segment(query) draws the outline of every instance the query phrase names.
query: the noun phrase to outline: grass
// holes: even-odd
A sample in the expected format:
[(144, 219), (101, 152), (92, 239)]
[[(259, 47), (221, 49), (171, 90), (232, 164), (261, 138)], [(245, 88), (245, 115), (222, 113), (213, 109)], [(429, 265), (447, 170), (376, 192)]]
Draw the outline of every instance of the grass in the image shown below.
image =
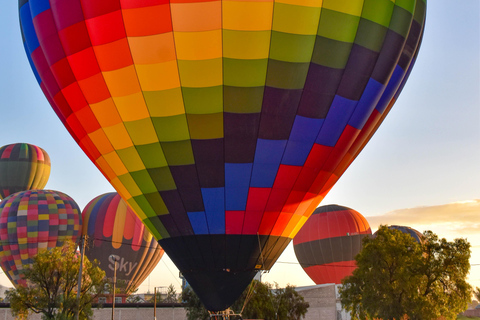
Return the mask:
[(467, 320), (478, 319), (480, 320), (480, 317), (467, 317), (462, 315), (458, 315), (457, 318), (457, 320)]

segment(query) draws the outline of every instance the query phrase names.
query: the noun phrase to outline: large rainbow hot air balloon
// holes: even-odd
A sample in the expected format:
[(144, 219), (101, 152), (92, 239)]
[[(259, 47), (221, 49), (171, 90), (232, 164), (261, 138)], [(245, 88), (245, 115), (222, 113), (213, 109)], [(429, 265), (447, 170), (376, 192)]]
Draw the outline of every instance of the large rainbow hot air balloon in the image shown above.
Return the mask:
[(341, 284), (341, 280), (345, 277), (351, 275), (356, 266), (355, 260), (355, 256), (361, 251), (363, 238), (372, 234), (370, 227), (366, 219), (358, 212), (350, 208), (337, 205), (326, 205), (316, 209), (304, 225), (293, 239), (294, 250), (297, 258), (303, 269), (316, 284), (323, 284), (330, 283)]
[(50, 159), (46, 151), (37, 146), (25, 143), (17, 143), (4, 146), (0, 148), (0, 200), (16, 192), (34, 189), (42, 189), (46, 186), (50, 173), (51, 168)]
[(87, 235), (89, 244), (86, 248), (85, 255), (92, 261), (96, 259), (108, 278), (114, 278), (114, 261), (110, 256), (115, 255), (118, 260), (116, 274), (117, 282), (123, 281), (125, 285), (122, 289), (126, 293), (132, 293), (145, 280), (158, 263), (165, 252), (141, 221), (118, 194), (113, 192), (100, 195), (89, 202), (82, 212), (83, 224), (83, 235)]
[(82, 221), (80, 209), (74, 200), (62, 192), (50, 190), (29, 190), (13, 194), (3, 200), (0, 204), (0, 266), (15, 287), (28, 285), (22, 271), (33, 262), (32, 258), (41, 250), (52, 249), (62, 245), (66, 240), (76, 241), (81, 232)]
[(405, 84), (418, 52), (424, 28), (426, 0), (146, 0), (19, 0), (20, 21), (27, 55), (41, 88), (60, 119), (76, 141), (155, 236), (209, 310), (220, 311), (232, 304), (260, 269), (269, 269), (326, 194), (362, 149), (385, 117)]

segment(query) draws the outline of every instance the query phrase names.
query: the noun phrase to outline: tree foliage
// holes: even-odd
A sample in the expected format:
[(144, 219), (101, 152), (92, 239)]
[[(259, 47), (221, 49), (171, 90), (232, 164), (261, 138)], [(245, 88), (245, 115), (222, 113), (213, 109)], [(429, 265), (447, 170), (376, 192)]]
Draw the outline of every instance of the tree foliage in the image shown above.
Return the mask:
[(182, 292), (182, 302), (184, 302), (188, 320), (209, 320), (209, 314), (198, 297), (190, 286), (187, 286)]
[(78, 276), (80, 265), (80, 258), (76, 251), (76, 244), (72, 242), (66, 242), (64, 246), (40, 252), (33, 260), (33, 264), (25, 269), (24, 274), (28, 284), (27, 287), (20, 286), (15, 289), (10, 290), (6, 293), (11, 305), (12, 314), (18, 318), (25, 317), (32, 313), (42, 313), (42, 319), (48, 320), (73, 319), (79, 306), (80, 319), (90, 319), (92, 315), (91, 304), (93, 300), (103, 289), (106, 282), (105, 273), (95, 264), (84, 257), (81, 291), (79, 304), (77, 300)]
[(476, 287), (476, 288), (473, 294), (474, 294), (474, 296), (479, 303), (480, 301), (480, 288), (478, 287)]
[(381, 226), (375, 238), (364, 237), (362, 251), (356, 256), (357, 268), (352, 275), (342, 281), (343, 287), (340, 291), (343, 307), (352, 314), (352, 319), (371, 319), (375, 318), (390, 319), (399, 319), (406, 315), (412, 320), (420, 320), (436, 319), (442, 316), (446, 319), (456, 319), (456, 315), (466, 309), (473, 290), (465, 280), (469, 272), (470, 244), (464, 239), (455, 239), (452, 243), (443, 238), (439, 239), (437, 235), (430, 231), (425, 231), (423, 244), (416, 242), (410, 235)]
[(148, 300), (148, 302), (154, 303), (155, 301), (158, 303), (175, 303), (179, 302), (179, 298), (174, 285), (170, 284), (167, 289), (166, 293), (162, 294), (161, 292), (157, 291), (156, 294), (156, 300), (154, 295), (153, 297)]
[(171, 283), (167, 289), (166, 297), (164, 299), (160, 300), (165, 303), (174, 303), (178, 302), (178, 295), (177, 295), (175, 287)]
[[(287, 288), (280, 288), (275, 283), (275, 287), (271, 284), (253, 280), (250, 286), (243, 292), (241, 296), (230, 308), (239, 314), (241, 312), (243, 318), (273, 320), (298, 320), (305, 316), (310, 303), (304, 301), (303, 297), (295, 291), (294, 286), (287, 285)], [(210, 315), (189, 285), (182, 293), (182, 301), (186, 304), (187, 316), (188, 320), (208, 320)]]

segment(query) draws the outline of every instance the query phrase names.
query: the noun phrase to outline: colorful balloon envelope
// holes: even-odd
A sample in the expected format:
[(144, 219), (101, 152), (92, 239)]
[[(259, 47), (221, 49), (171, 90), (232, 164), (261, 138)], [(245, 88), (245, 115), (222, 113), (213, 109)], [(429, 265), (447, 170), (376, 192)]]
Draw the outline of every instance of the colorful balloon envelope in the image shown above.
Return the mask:
[(87, 241), (88, 245), (85, 252), (86, 256), (92, 261), (95, 259), (100, 263), (100, 267), (105, 271), (107, 277), (113, 279), (114, 273), (114, 264), (117, 260), (117, 268), (116, 272), (117, 284), (125, 293), (132, 293), (145, 280), (158, 263), (165, 252), (144, 225), (122, 198), (116, 193), (108, 193), (99, 196), (90, 201), (82, 212), (83, 224), (83, 234), (88, 236)]
[(368, 141), (393, 105), (409, 74), (419, 49), (424, 27), (426, 0), (327, 0), (315, 2), (304, 0), (231, 1), (165, 0), (19, 0), (20, 19), (27, 55), (41, 88), (58, 116), (80, 146), (151, 231), (210, 311), (223, 310), (233, 303), (260, 269), (269, 269), (312, 212)]
[(297, 258), (303, 269), (316, 284), (323, 284), (330, 283), (341, 284), (341, 280), (345, 277), (351, 275), (356, 266), (355, 260), (355, 256), (361, 251), (363, 238), (372, 234), (370, 227), (367, 221), (361, 214), (354, 210), (347, 207), (336, 205), (328, 205), (317, 208), (297, 234), (293, 240), (294, 250)]
[[(407, 226), (392, 225), (387, 227), (392, 230), (398, 230), (404, 233), (408, 234), (414, 238), (418, 243), (423, 243), (424, 241), (424, 237), (422, 233), (420, 232), (419, 231)], [(373, 235), (375, 237), (377, 233), (376, 231)]]
[(0, 148), (0, 198), (2, 199), (16, 192), (34, 189), (43, 189), (46, 185), (50, 174), (51, 166), (50, 159), (45, 150), (37, 146), (25, 143), (17, 143), (4, 146)]
[(23, 275), (24, 269), (33, 262), (33, 257), (42, 250), (52, 249), (63, 245), (66, 240), (76, 241), (81, 232), (82, 221), (80, 209), (73, 199), (62, 192), (50, 190), (29, 190), (13, 194), (3, 200), (0, 204), (0, 264), (4, 272), (15, 287), (28, 285)]

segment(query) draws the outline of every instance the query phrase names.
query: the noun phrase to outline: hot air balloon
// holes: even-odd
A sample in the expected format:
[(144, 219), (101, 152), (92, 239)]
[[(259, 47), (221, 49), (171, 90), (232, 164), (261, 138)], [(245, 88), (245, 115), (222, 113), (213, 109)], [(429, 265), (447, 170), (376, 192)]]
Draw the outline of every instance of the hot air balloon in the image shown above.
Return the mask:
[(66, 240), (76, 241), (81, 232), (82, 221), (80, 209), (73, 199), (62, 192), (50, 190), (29, 190), (13, 194), (3, 200), (0, 204), (0, 266), (15, 287), (28, 285), (23, 276), (23, 270), (33, 262), (32, 258), (41, 250), (51, 249), (61, 246)]
[(326, 194), (369, 140), (392, 106), (403, 87), (417, 56), (424, 28), (426, 0), (389, 1), (329, 0), (314, 2), (307, 0), (230, 1), (162, 0), (19, 0), (20, 21), (27, 55), (42, 90), (60, 119), (79, 145), (153, 234), (209, 310), (223, 310), (233, 303), (259, 270), (268, 270)]
[(4, 146), (0, 148), (0, 200), (16, 192), (34, 189), (43, 189), (47, 183), (50, 173), (51, 166), (49, 157), (46, 151), (37, 146), (25, 143), (17, 143)]
[(341, 284), (341, 280), (345, 277), (350, 275), (356, 267), (355, 256), (361, 251), (363, 238), (372, 234), (370, 227), (366, 219), (358, 212), (350, 208), (337, 205), (326, 205), (316, 209), (304, 225), (293, 239), (294, 250), (297, 258), (303, 269), (316, 284), (323, 284), (330, 283)]
[(159, 262), (164, 252), (157, 242), (141, 221), (116, 192), (102, 194), (90, 201), (82, 212), (83, 226), (83, 235), (88, 235), (88, 245), (84, 254), (92, 261), (96, 259), (108, 278), (114, 278), (114, 262), (111, 256), (116, 256), (117, 264), (116, 277), (119, 284), (122, 280), (125, 284), (124, 293), (131, 293), (143, 282)]
[[(408, 234), (414, 238), (420, 244), (424, 242), (424, 237), (422, 233), (412, 228), (407, 226), (392, 225), (387, 227), (392, 230), (398, 230), (404, 233)], [(377, 233), (376, 231), (373, 235), (375, 237)]]

